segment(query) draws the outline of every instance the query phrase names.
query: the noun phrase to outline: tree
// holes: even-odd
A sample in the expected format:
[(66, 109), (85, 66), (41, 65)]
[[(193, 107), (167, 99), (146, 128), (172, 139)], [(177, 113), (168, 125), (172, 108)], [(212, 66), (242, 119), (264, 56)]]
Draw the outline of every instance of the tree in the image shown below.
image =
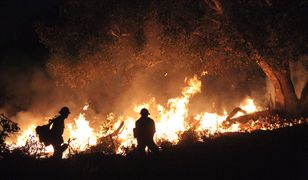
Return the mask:
[(308, 36), (305, 31), (308, 27), (308, 21), (307, 17), (308, 3), (300, 0), (290, 1), (284, 0), (248, 1), (250, 0), (236, 1), (204, 0), (213, 11), (212, 18), (220, 24), (218, 32), (223, 34), (223, 38), (232, 39), (226, 43), (234, 53), (240, 54), (240, 56), (245, 57), (256, 62), (268, 78), (272, 83), (275, 89), (275, 95), (276, 107), (285, 111), (291, 114), (307, 113), (308, 101), (307, 91), (308, 87), (307, 81), (302, 91), (301, 96), (297, 98), (290, 76), (290, 69), (289, 65), (290, 61), (297, 61), (299, 56), (307, 54)]
[[(106, 79), (116, 75), (122, 82), (128, 81), (140, 70), (153, 67), (167, 63), (172, 64), (183, 64), (194, 72), (210, 71), (218, 73), (225, 68), (236, 66), (243, 68), (256, 63), (272, 83), (275, 89), (275, 100), (276, 108), (284, 110), (291, 114), (307, 113), (308, 99), (307, 81), (300, 97), (297, 97), (290, 76), (289, 62), (298, 60), (299, 56), (307, 54), (307, 46), (308, 34), (304, 32), (308, 25), (306, 14), (308, 4), (303, 0), (262, 0), (258, 1), (246, 0), (235, 1), (215, 0), (158, 0), (152, 1), (122, 0), (118, 1), (112, 0), (87, 2), (80, 0), (64, 0), (60, 9), (59, 17), (52, 21), (42, 21), (37, 24), (37, 31), (41, 40), (51, 51), (53, 61), (47, 65), (54, 75), (67, 81), (78, 81), (87, 82), (95, 77)], [(157, 27), (156, 41), (153, 41), (153, 27)], [(98, 68), (98, 62), (103, 69), (94, 72), (92, 67)], [(69, 62), (78, 62), (80, 66)], [(85, 67), (89, 67), (87, 71), (82, 71)], [(152, 27), (147, 25), (152, 23)]]
[[(47, 67), (57, 79), (62, 79), (72, 86), (83, 85), (83, 82), (90, 81), (94, 78), (104, 78), (116, 74), (120, 77), (124, 78), (129, 76), (126, 72), (129, 62), (124, 60), (128, 59), (132, 61), (137, 59), (137, 52), (143, 48), (145, 38), (143, 29), (145, 20), (147, 17), (147, 13), (149, 4), (147, 1), (129, 0), (130, 1), (122, 0), (118, 1), (114, 0), (108, 0), (104, 1), (96, 0), (90, 2), (86, 2), (82, 0), (64, 0), (60, 6), (58, 16), (53, 19), (43, 19), (36, 23), (36, 30), (42, 43), (50, 50), (51, 54), (50, 60)], [(100, 71), (93, 72), (93, 66), (101, 67)], [(123, 50), (126, 50), (125, 55), (121, 55)], [(117, 55), (126, 57), (118, 58)], [(85, 67), (89, 67), (83, 70), (81, 70)]]
[(0, 114), (0, 153), (1, 153), (8, 149), (6, 149), (5, 138), (7, 138), (10, 134), (18, 132), (21, 129), (18, 126), (18, 124), (14, 122), (7, 118), (4, 114)]

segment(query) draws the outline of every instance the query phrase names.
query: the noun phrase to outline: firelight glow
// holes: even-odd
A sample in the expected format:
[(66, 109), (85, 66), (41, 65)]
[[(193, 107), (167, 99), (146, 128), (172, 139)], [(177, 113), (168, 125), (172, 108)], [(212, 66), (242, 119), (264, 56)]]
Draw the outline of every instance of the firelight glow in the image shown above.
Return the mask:
[[(181, 92), (181, 96), (169, 99), (166, 106), (155, 103), (155, 97), (151, 98), (149, 102), (137, 105), (132, 109), (137, 115), (142, 108), (149, 108), (152, 116), (152, 111), (157, 112), (155, 115), (156, 130), (155, 139), (157, 141), (168, 141), (174, 144), (179, 143), (179, 135), (187, 130), (192, 129), (198, 134), (202, 134), (208, 136), (219, 133), (232, 132), (251, 131), (259, 129), (268, 130), (279, 128), (279, 126), (264, 124), (268, 122), (254, 122), (246, 124), (235, 123), (230, 126), (226, 126), (223, 124), (228, 115), (227, 113), (221, 114), (205, 112), (201, 112), (197, 114), (189, 114), (188, 106), (191, 99), (194, 95), (201, 92), (201, 80), (196, 76), (185, 80), (186, 85)], [(98, 139), (112, 134), (112, 140), (117, 141), (119, 145), (116, 148), (116, 153), (121, 154), (125, 154), (124, 149), (136, 145), (136, 141), (133, 136), (133, 128), (138, 117), (130, 117), (125, 115), (117, 116), (115, 123), (110, 128), (107, 132), (101, 133), (90, 126), (90, 121), (85, 118), (85, 114), (90, 104), (86, 104), (83, 109), (84, 112), (80, 113), (78, 117), (74, 119), (74, 123), (70, 123), (66, 124), (67, 128), (64, 130), (68, 131), (69, 136), (63, 138), (66, 140), (71, 139), (70, 146), (78, 152), (85, 151), (90, 147), (98, 144)], [(23, 146), (30, 135), (35, 135), (35, 124), (30, 124), (22, 133), (18, 138), (16, 142), (8, 141), (6, 142), (14, 147)], [(248, 113), (252, 113), (263, 109), (256, 106), (253, 99), (247, 97), (239, 107)], [(45, 151), (50, 152), (54, 151), (49, 145)], [(114, 113), (110, 113), (109, 118), (114, 119), (115, 117)], [(233, 117), (238, 117), (244, 114), (238, 113)], [(193, 121), (188, 121), (189, 117), (193, 119)], [(63, 156), (66, 156), (68, 152), (66, 151)], [(286, 126), (291, 125), (292, 124), (286, 124)], [(112, 133), (117, 132), (116, 135)], [(125, 123), (122, 127), (121, 124)]]

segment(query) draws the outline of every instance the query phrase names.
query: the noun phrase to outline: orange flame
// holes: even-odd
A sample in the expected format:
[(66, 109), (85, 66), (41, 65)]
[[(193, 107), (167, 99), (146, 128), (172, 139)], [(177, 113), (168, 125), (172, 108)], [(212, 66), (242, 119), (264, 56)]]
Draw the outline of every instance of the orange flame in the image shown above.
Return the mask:
[[(78, 150), (79, 151), (83, 151), (87, 149), (87, 147), (91, 146), (96, 144), (97, 140), (97, 135), (98, 134), (94, 133), (94, 129), (90, 127), (89, 123), (90, 122), (86, 120), (84, 114), (80, 113), (78, 117), (79, 118), (74, 118), (75, 124), (74, 126), (71, 122), (67, 125), (69, 130), (70, 137), (72, 140), (72, 142), (70, 144), (73, 148)], [(87, 104), (84, 108), (84, 110), (87, 109)]]
[[(168, 100), (166, 107), (155, 103), (155, 99), (154, 97), (147, 103), (136, 105), (133, 110), (138, 113), (143, 108), (148, 108), (152, 112), (157, 112), (155, 117), (156, 125), (156, 129), (155, 140), (166, 140), (174, 144), (178, 143), (179, 139), (179, 134), (192, 128), (197, 132), (206, 132), (206, 135), (211, 135), (218, 133), (244, 131), (256, 129), (273, 129), (278, 127), (271, 125), (265, 125), (264, 122), (257, 121), (251, 123), (243, 129), (239, 123), (232, 124), (230, 127), (225, 127), (223, 124), (229, 114), (225, 113), (221, 115), (214, 113), (202, 112), (192, 115), (194, 122), (193, 124), (187, 122), (189, 112), (187, 107), (192, 97), (197, 93), (201, 93), (201, 82), (196, 75), (192, 79), (185, 79), (186, 86), (183, 89), (180, 97), (172, 98)], [(124, 121), (124, 127), (116, 134), (116, 138), (120, 145), (116, 151), (117, 153), (124, 154), (123, 147), (130, 147), (137, 144), (133, 136), (133, 129), (135, 126), (136, 117), (123, 116), (119, 116), (109, 131), (103, 133), (97, 132), (91, 127), (89, 122), (85, 117), (85, 113), (80, 113), (78, 117), (74, 119), (74, 123), (67, 124), (70, 139), (72, 140), (70, 146), (79, 151), (84, 151), (88, 148), (97, 144), (100, 137), (113, 133)], [(249, 114), (262, 109), (254, 104), (254, 99), (248, 98), (238, 106)], [(25, 142), (29, 136), (35, 134), (35, 125), (31, 124), (17, 139), (16, 146), (21, 146), (25, 144)], [(106, 119), (115, 119), (114, 113), (110, 113)], [(89, 108), (89, 104), (86, 104), (83, 109), (84, 112)], [(238, 117), (244, 115), (239, 112), (233, 117)], [(47, 147), (48, 153), (53, 151), (52, 147)], [(12, 145), (12, 142), (7, 141), (7, 143)], [(286, 124), (287, 127), (293, 124)], [(69, 152), (65, 152), (66, 155)]]

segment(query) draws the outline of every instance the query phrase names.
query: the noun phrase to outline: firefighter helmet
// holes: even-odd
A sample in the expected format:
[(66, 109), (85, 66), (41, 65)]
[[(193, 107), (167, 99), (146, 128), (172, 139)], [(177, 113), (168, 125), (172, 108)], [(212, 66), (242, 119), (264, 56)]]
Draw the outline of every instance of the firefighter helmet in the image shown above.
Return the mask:
[(141, 108), (140, 114), (143, 115), (150, 115), (149, 111), (145, 108), (143, 108), (142, 110)]
[(60, 111), (59, 110), (59, 114), (63, 115), (66, 114), (66, 115), (70, 114), (69, 108), (67, 107), (62, 107)]

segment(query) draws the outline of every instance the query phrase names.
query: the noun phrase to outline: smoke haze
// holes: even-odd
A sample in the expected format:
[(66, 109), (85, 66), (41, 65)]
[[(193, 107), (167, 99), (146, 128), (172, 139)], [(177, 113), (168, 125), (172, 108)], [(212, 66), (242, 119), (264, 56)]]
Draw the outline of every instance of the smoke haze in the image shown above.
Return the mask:
[[(149, 18), (144, 24), (144, 45), (140, 51), (136, 52), (134, 36), (123, 30), (111, 27), (110, 32), (116, 40), (109, 49), (106, 57), (99, 53), (82, 56), (80, 60), (72, 61), (68, 58), (50, 53), (46, 61), (42, 61), (41, 66), (30, 66), (26, 67), (1, 64), (1, 111), (20, 124), (21, 127), (25, 127), (31, 123), (40, 124), (56, 115), (61, 107), (68, 106), (72, 113), (67, 121), (71, 122), (81, 112), (84, 105), (89, 103), (90, 107), (86, 117), (94, 126), (102, 123), (110, 112), (120, 115), (124, 114), (137, 117), (138, 113), (132, 111), (135, 105), (147, 102), (154, 96), (157, 103), (166, 106), (168, 99), (181, 96), (181, 91), (185, 84), (184, 79), (198, 74), (202, 82), (202, 92), (193, 97), (189, 105), (189, 111), (193, 114), (205, 111), (221, 113), (229, 112), (248, 97), (254, 98), (257, 105), (265, 108), (270, 106), (270, 100), (274, 97), (272, 88), (265, 76), (255, 63), (249, 62), (245, 68), (231, 67), (220, 73), (212, 73), (213, 69), (202, 65), (204, 60), (194, 54), (187, 54), (183, 44), (176, 44), (172, 46), (167, 46), (161, 36), (162, 28), (157, 22), (155, 18)], [(292, 78), (298, 96), (307, 78), (307, 72), (300, 63), (291, 65)], [(227, 62), (217, 60), (217, 68), (229, 66)], [(104, 44), (98, 44), (97, 48), (104, 52)], [(213, 56), (214, 60), (221, 58)], [(209, 72), (201, 76), (202, 72)], [(32, 61), (40, 61), (39, 58)]]

